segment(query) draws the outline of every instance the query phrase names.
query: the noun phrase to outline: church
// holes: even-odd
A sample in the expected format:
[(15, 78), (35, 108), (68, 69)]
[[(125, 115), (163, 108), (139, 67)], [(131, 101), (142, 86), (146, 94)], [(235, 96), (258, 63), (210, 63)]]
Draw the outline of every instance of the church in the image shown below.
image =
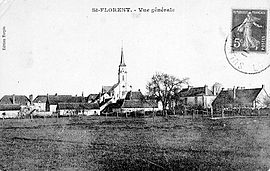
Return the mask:
[(101, 105), (101, 110), (104, 109), (107, 105), (108, 104), (112, 103), (116, 103), (116, 101), (120, 99), (124, 99), (126, 96), (127, 92), (131, 91), (131, 87), (128, 83), (127, 76), (127, 67), (125, 63), (124, 57), (123, 46), (121, 49), (121, 56), (120, 63), (118, 67), (118, 82), (115, 84), (111, 86), (102, 86), (102, 88), (101, 92), (99, 96), (99, 101)]
[(136, 111), (148, 111), (159, 110), (158, 108), (158, 104), (153, 100), (146, 100), (142, 93), (140, 91), (132, 91), (132, 86), (128, 84), (127, 70), (127, 66), (125, 62), (124, 57), (123, 46), (121, 49), (121, 54), (120, 63), (118, 67), (118, 82), (115, 84), (111, 86), (102, 86), (102, 89), (97, 98), (100, 108), (100, 111), (112, 112), (117, 111), (129, 112)]

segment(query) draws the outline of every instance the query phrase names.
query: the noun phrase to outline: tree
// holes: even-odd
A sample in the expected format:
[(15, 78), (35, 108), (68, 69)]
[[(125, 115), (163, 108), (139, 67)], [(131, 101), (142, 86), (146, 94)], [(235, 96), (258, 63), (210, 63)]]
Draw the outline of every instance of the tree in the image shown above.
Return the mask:
[(263, 103), (266, 107), (270, 107), (270, 97), (268, 96), (266, 96), (265, 98), (264, 96)]
[(174, 76), (168, 74), (162, 73), (157, 73), (152, 76), (151, 80), (147, 83), (146, 88), (148, 92), (149, 96), (155, 97), (156, 99), (161, 101), (162, 102), (163, 112), (168, 106), (170, 110), (172, 99), (176, 93), (180, 91), (183, 85), (188, 84), (189, 78), (180, 79)]

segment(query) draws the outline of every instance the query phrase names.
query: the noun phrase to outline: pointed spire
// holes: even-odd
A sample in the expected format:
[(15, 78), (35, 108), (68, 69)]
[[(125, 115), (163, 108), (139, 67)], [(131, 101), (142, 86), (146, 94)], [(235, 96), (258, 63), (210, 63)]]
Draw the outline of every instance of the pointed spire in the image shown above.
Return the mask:
[(122, 41), (121, 54), (121, 58), (119, 67), (120, 66), (126, 66), (125, 62), (124, 61), (123, 47), (123, 41)]

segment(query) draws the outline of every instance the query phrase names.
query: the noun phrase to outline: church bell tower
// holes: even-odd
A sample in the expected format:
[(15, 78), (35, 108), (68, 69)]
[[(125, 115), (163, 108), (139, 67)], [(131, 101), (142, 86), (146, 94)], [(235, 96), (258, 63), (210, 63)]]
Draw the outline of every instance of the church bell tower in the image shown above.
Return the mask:
[(127, 92), (128, 87), (127, 82), (127, 70), (126, 65), (124, 61), (123, 47), (122, 45), (121, 52), (121, 58), (119, 67), (118, 72), (118, 76), (119, 92), (120, 98), (125, 98), (125, 96)]

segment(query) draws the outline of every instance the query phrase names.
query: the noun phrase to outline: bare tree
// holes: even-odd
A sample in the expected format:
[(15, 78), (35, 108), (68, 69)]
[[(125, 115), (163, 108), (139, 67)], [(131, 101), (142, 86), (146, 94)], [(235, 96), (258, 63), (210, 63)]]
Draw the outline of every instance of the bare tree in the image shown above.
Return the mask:
[(170, 109), (172, 99), (176, 92), (177, 93), (181, 89), (183, 85), (188, 84), (189, 78), (180, 79), (174, 76), (168, 74), (162, 73), (157, 73), (153, 75), (151, 79), (147, 84), (146, 88), (148, 92), (149, 96), (155, 97), (156, 99), (161, 101), (162, 102), (163, 112), (168, 106)]
[(269, 96), (265, 96), (263, 100), (263, 104), (267, 107), (270, 107), (270, 97)]

